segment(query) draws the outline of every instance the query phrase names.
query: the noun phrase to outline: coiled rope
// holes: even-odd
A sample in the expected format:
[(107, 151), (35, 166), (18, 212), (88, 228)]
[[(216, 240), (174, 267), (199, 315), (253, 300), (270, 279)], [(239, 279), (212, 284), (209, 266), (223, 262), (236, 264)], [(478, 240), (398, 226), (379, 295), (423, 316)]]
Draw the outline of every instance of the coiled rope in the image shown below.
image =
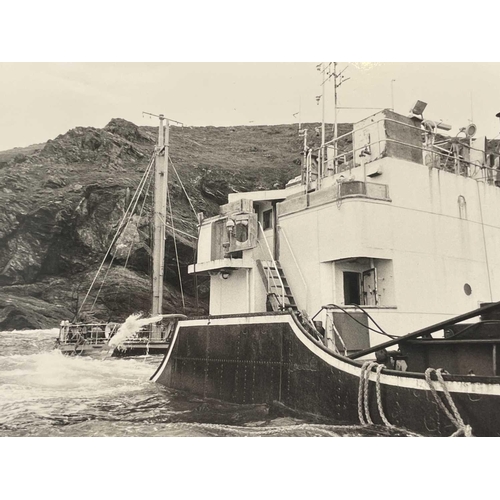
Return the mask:
[[(466, 425), (461, 417), (448, 389), (442, 375), (442, 369), (427, 368), (424, 375), (427, 383), (438, 405), (458, 430), (449, 437), (455, 437), (459, 436), (472, 437), (472, 429), (470, 425)], [(437, 392), (434, 381), (430, 378), (433, 371), (434, 372), (441, 387), (447, 401), (451, 409), (451, 411), (447, 408), (442, 399)]]
[(362, 425), (375, 425), (370, 415), (369, 408), (369, 378), (372, 368), (376, 367), (376, 394), (378, 411), (385, 426), (390, 427), (394, 427), (388, 420), (383, 409), (381, 396), (380, 379), (380, 373), (385, 366), (372, 361), (367, 361), (362, 366), (360, 376), (360, 381), (358, 393), (358, 414), (359, 420)]

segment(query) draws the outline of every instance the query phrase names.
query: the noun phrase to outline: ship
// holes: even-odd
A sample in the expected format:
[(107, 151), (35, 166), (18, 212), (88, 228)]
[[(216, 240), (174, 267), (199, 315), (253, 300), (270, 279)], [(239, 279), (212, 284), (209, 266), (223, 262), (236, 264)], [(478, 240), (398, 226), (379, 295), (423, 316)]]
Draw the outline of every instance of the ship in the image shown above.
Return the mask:
[[(186, 319), (185, 314), (163, 314), (163, 296), (165, 249), (169, 161), (169, 134), (170, 122), (181, 123), (167, 118), (163, 114), (155, 115), (144, 113), (153, 116), (157, 116), (159, 120), (158, 140), (148, 165), (135, 192), (130, 201), (121, 221), (97, 272), (73, 320), (65, 320), (61, 322), (56, 346), (63, 354), (104, 358), (111, 356), (133, 356), (165, 353), (168, 349), (175, 324), (180, 319)], [(98, 278), (123, 233), (134, 216), (142, 193), (147, 190), (148, 180), (154, 189), (154, 214), (151, 222), (152, 232), (152, 288), (150, 317), (144, 318), (133, 311), (124, 323), (113, 321), (102, 322), (84, 320), (81, 316), (89, 317), (99, 294), (100, 288), (89, 311), (84, 310), (91, 292), (97, 285)], [(112, 258), (107, 271), (114, 262)], [(146, 196), (141, 206), (144, 208)]]
[(282, 189), (231, 194), (216, 216), (200, 219), (196, 261), (188, 267), (191, 274), (210, 276), (210, 315), (178, 320), (167, 353), (151, 380), (163, 386), (209, 398), (241, 404), (279, 404), (294, 411), (325, 417), (339, 424), (380, 426), (405, 430), (425, 436), (500, 436), (500, 360), (496, 350), (500, 342), (500, 157), (486, 137), (478, 135), (476, 125), (469, 123), (452, 136), (450, 125), (425, 117), (426, 103), (418, 100), (407, 115), (386, 108), (352, 125), (349, 132), (326, 141), (318, 148), (308, 147), (305, 129), (301, 173)]

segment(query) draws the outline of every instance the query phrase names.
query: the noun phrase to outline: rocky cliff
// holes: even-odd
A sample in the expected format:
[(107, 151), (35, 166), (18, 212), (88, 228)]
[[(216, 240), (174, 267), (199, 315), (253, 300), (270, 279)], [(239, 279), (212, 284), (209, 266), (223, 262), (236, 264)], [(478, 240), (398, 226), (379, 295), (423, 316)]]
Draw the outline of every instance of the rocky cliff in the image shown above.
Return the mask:
[[(154, 127), (140, 127), (121, 119), (114, 119), (103, 129), (78, 127), (44, 144), (0, 152), (0, 330), (55, 327), (63, 319), (72, 319), (81, 303), (153, 152), (158, 130)], [(279, 188), (300, 172), (301, 146), (296, 125), (244, 127), (172, 127), (170, 135), (170, 158), (197, 212), (213, 215), (231, 192)], [(101, 278), (86, 303), (88, 318), (121, 320), (134, 311), (148, 312), (150, 305), (150, 241), (149, 222), (152, 195), (145, 198), (142, 217), (137, 216), (113, 250), (106, 264), (105, 270), (115, 255), (107, 277), (101, 287)], [(186, 272), (187, 265), (193, 261), (195, 240), (186, 235), (196, 235), (196, 219), (175, 173), (171, 168), (169, 181), (175, 228), (186, 234), (176, 233), (186, 302), (183, 309), (171, 228), (166, 241), (166, 276), (164, 309), (168, 312), (202, 313), (207, 310), (208, 284), (200, 279), (196, 284)]]

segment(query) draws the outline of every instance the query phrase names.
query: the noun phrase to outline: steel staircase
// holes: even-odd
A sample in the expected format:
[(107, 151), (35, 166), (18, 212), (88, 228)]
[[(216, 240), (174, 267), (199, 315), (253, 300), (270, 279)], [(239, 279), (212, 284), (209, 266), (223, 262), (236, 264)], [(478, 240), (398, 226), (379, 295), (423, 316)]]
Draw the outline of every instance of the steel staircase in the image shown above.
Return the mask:
[(257, 265), (267, 291), (268, 298), (273, 310), (274, 311), (286, 310), (291, 309), (297, 312), (298, 308), (282, 267), (278, 261), (265, 261), (257, 260)]

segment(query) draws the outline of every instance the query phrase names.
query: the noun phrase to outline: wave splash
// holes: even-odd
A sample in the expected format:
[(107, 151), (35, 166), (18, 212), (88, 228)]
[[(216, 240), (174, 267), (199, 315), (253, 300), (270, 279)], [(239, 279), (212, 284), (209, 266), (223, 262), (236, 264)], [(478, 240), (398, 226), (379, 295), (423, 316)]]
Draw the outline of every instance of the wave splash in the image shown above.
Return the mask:
[(129, 316), (119, 328), (116, 334), (112, 337), (108, 343), (109, 347), (117, 347), (118, 349), (122, 348), (124, 341), (137, 338), (138, 334), (142, 327), (159, 322), (163, 317), (163, 315), (157, 315), (150, 318), (142, 318), (142, 314), (137, 313)]

